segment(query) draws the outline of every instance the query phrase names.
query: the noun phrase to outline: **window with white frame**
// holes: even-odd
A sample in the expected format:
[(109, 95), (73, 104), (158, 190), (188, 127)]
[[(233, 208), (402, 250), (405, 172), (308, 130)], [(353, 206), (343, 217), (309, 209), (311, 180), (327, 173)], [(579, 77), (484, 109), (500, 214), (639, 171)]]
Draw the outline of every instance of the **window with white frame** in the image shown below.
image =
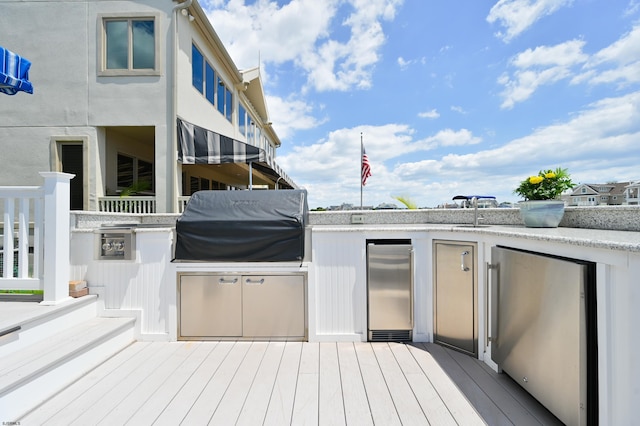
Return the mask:
[(99, 75), (159, 75), (159, 41), (157, 35), (157, 18), (153, 16), (128, 17), (110, 16), (102, 16), (102, 23), (101, 52), (99, 71)]

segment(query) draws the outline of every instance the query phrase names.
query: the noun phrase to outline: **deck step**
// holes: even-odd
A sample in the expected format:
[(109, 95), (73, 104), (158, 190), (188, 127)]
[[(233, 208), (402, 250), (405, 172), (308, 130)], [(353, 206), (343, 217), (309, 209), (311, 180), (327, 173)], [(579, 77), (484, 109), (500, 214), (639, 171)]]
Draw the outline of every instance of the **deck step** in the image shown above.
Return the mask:
[(59, 332), (3, 357), (0, 366), (0, 411), (5, 419), (18, 421), (19, 417), (38, 405), (135, 341), (134, 325), (136, 320), (132, 318), (99, 318), (95, 317), (70, 326)]
[(89, 295), (75, 299), (71, 299), (59, 305), (45, 306), (38, 303), (20, 302), (0, 302), (0, 359), (11, 354), (24, 349), (72, 325), (84, 322), (97, 316), (97, 296)]

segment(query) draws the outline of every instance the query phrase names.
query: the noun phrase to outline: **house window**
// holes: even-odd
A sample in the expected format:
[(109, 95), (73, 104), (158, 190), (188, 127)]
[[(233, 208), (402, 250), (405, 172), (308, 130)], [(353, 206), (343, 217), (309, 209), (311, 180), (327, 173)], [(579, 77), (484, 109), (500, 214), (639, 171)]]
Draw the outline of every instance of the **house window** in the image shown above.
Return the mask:
[(156, 18), (145, 16), (147, 17), (130, 17), (126, 18), (112, 17), (105, 17), (102, 21), (102, 48), (100, 75), (159, 75), (158, 51), (159, 47), (156, 35)]
[(232, 109), (233, 100), (233, 96), (231, 92), (224, 83), (221, 78), (217, 77), (218, 85), (218, 90), (217, 107), (219, 112), (227, 118), (227, 120), (231, 121), (233, 108)]
[(586, 194), (587, 191), (586, 188), (582, 188), (581, 191), (582, 194)]
[(214, 69), (196, 46), (192, 43), (192, 85), (202, 94), (203, 94), (210, 103), (215, 106), (217, 102), (219, 103), (225, 101), (216, 100), (216, 73)]
[(206, 83), (205, 85), (206, 91), (205, 95), (207, 100), (213, 105), (215, 105), (215, 83), (214, 85), (215, 77), (215, 73), (213, 69), (209, 63), (205, 61), (205, 79)]
[(117, 185), (119, 189), (130, 188), (137, 185), (140, 191), (149, 191), (153, 192), (153, 186), (154, 182), (153, 175), (153, 164), (149, 162), (130, 156), (122, 154), (118, 154), (117, 159)]
[(239, 105), (238, 121), (238, 125), (239, 133), (246, 137), (247, 135), (247, 114), (245, 108), (241, 105)]
[(204, 59), (202, 54), (195, 45), (192, 45), (192, 83), (193, 87), (197, 89), (201, 93), (203, 93), (204, 83), (203, 73), (204, 65)]

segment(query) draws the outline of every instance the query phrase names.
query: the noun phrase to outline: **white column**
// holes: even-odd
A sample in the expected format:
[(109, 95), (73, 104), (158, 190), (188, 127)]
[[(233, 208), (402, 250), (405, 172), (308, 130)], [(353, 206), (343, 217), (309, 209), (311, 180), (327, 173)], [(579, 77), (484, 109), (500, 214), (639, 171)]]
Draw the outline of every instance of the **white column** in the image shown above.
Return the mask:
[(70, 213), (70, 181), (75, 175), (66, 173), (54, 172), (39, 172), (44, 179), (44, 254), (43, 281), (44, 295), (41, 304), (48, 305), (54, 305), (69, 299), (68, 286), (70, 270), (69, 259), (70, 248), (69, 244), (70, 238)]

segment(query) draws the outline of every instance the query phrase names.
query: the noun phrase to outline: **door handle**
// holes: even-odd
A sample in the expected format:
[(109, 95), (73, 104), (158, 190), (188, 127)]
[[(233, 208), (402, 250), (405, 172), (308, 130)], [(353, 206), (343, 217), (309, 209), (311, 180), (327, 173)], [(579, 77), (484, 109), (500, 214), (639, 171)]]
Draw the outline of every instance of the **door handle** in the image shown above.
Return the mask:
[(259, 280), (252, 280), (251, 278), (247, 278), (245, 282), (248, 285), (260, 285), (264, 283), (264, 278), (262, 278)]
[(219, 278), (219, 284), (235, 284), (238, 280), (238, 278), (228, 279), (223, 278)]
[(464, 273), (465, 272), (469, 271), (469, 268), (465, 266), (465, 256), (469, 254), (469, 251), (463, 251), (461, 254), (461, 269)]

